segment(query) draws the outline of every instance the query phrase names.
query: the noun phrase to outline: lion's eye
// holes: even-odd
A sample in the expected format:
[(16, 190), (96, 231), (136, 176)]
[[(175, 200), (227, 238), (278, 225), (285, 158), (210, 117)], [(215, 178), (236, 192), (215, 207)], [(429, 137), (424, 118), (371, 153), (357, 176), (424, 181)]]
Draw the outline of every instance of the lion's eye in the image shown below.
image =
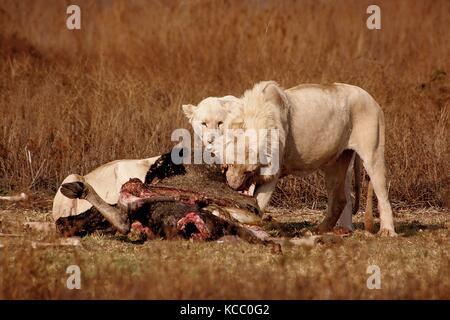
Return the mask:
[(223, 122), (221, 121), (219, 121), (218, 124), (219, 127), (223, 125)]
[(206, 122), (202, 122), (202, 124), (201, 122), (202, 126), (207, 127), (207, 126)]

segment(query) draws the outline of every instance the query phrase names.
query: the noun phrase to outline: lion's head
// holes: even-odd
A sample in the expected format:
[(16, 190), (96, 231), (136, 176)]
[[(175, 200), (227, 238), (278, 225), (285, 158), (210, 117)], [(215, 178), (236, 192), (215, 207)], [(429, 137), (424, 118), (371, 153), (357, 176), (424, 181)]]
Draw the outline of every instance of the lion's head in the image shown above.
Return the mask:
[[(287, 121), (288, 99), (282, 88), (276, 83), (272, 81), (265, 81), (257, 84), (250, 90), (246, 91), (242, 99), (243, 103), (239, 114), (233, 119), (229, 121), (228, 129), (232, 129), (233, 137), (230, 141), (234, 142), (235, 156), (231, 161), (227, 161), (228, 165), (226, 173), (227, 181), (230, 187), (236, 190), (242, 190), (248, 187), (252, 183), (262, 183), (270, 180), (279, 175), (280, 171), (280, 162), (281, 156), (285, 142), (287, 127)], [(243, 138), (239, 136), (243, 134)]]

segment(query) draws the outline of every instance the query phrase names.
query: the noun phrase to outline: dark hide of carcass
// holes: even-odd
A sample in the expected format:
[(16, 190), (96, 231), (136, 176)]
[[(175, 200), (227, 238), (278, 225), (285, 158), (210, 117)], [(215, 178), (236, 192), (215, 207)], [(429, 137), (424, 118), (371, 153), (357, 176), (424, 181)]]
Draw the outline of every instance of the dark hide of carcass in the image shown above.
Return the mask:
[(62, 185), (61, 191), (66, 197), (85, 199), (93, 205), (91, 209), (79, 215), (59, 218), (56, 222), (57, 230), (65, 236), (82, 236), (96, 231), (109, 232), (119, 232), (123, 234), (128, 234), (132, 231), (144, 234), (146, 238), (162, 238), (166, 239), (181, 238), (199, 240), (215, 240), (227, 235), (236, 235), (252, 243), (269, 243), (264, 233), (258, 226), (260, 211), (254, 198), (237, 192), (228, 187), (219, 166), (213, 165), (192, 165), (174, 164), (171, 159), (171, 154), (169, 153), (160, 157), (150, 168), (144, 183), (138, 179), (131, 179), (122, 186), (118, 203), (112, 206), (104, 202), (87, 183), (79, 182), (73, 182)]

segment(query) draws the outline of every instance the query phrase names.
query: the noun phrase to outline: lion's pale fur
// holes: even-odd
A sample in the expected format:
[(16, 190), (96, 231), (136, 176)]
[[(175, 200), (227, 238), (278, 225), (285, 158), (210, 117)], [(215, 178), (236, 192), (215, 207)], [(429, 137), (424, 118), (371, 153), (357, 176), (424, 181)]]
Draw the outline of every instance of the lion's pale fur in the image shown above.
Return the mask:
[[(286, 125), (288, 119), (289, 101), (282, 93), (276, 82), (272, 81), (264, 81), (257, 84), (251, 89), (245, 91), (241, 99), (242, 103), (238, 105), (240, 111), (230, 114), (235, 118), (230, 117), (226, 123), (232, 129), (237, 121), (242, 129), (252, 129), (256, 130), (265, 129), (269, 130), (276, 129), (279, 140), (277, 148), (278, 153), (283, 155), (286, 142), (286, 138), (288, 133), (288, 129)], [(273, 178), (268, 175), (260, 175), (258, 181), (267, 181)], [(270, 139), (268, 146), (270, 150)], [(262, 143), (259, 139), (257, 143)], [(264, 149), (259, 146), (259, 150)], [(260, 94), (264, 92), (267, 94)]]
[(216, 136), (223, 134), (223, 130), (226, 120), (230, 114), (242, 101), (238, 98), (230, 95), (222, 97), (209, 97), (204, 99), (197, 105), (188, 104), (182, 105), (182, 109), (186, 117), (187, 117), (193, 128), (195, 133), (199, 135), (204, 146), (208, 146), (212, 144)]
[(352, 156), (353, 150), (361, 157), (372, 182), (379, 201), (382, 233), (395, 235), (391, 208), (387, 195), (384, 156), (384, 118), (382, 110), (373, 98), (364, 90), (355, 86), (344, 84), (321, 85), (311, 84), (302, 85), (286, 90), (273, 81), (257, 83), (252, 89), (245, 92), (242, 98), (243, 102), (239, 114), (235, 114), (233, 119), (228, 121), (228, 126), (232, 127), (236, 124), (246, 129), (263, 129), (277, 128), (279, 133), (280, 169), (276, 176), (262, 177), (254, 166), (246, 165), (232, 165), (227, 172), (227, 179), (231, 187), (238, 188), (247, 180), (246, 175), (251, 174), (260, 180), (255, 192), (260, 207), (264, 208), (270, 199), (278, 178), (288, 174), (303, 176), (318, 170), (324, 171), (329, 195), (329, 203), (328, 216), (322, 225), (322, 229), (327, 229), (336, 223), (349, 192), (344, 186), (346, 173), (353, 160)]

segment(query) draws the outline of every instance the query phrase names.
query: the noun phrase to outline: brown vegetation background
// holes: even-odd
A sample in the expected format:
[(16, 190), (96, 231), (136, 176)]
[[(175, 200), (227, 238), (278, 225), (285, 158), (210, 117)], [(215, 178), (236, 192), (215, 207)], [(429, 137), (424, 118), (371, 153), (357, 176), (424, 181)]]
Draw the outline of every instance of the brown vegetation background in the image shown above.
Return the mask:
[[(374, 1), (136, 1), (76, 1), (81, 8), (81, 30), (69, 31), (65, 26), (69, 1), (0, 1), (0, 193), (30, 189), (34, 192), (52, 193), (67, 174), (88, 172), (97, 166), (115, 159), (149, 157), (165, 152), (171, 147), (170, 134), (174, 128), (189, 126), (181, 111), (181, 103), (197, 103), (206, 96), (240, 95), (257, 81), (274, 79), (287, 88), (306, 82), (320, 83), (343, 82), (360, 86), (372, 94), (382, 107), (386, 116), (387, 158), (390, 175), (390, 195), (395, 206), (443, 206), (449, 203), (450, 75), (449, 1), (376, 1), (381, 8), (382, 30), (366, 29), (366, 7)], [(304, 179), (287, 178), (280, 185), (273, 204), (285, 206), (302, 204), (312, 207), (323, 207), (325, 196), (321, 175), (317, 174)]]
[[(367, 8), (373, 0), (310, 1), (266, 0), (206, 1), (76, 0), (81, 9), (81, 31), (68, 31), (66, 25), (68, 0), (0, 0), (0, 194), (25, 191), (37, 198), (17, 204), (0, 204), (0, 299), (87, 299), (92, 298), (169, 299), (447, 299), (450, 295), (449, 209), (423, 207), (450, 207), (450, 0), (375, 1), (381, 8), (382, 30), (367, 30)], [(53, 247), (61, 239), (54, 234), (24, 229), (23, 222), (50, 221), (51, 196), (68, 173), (85, 173), (113, 159), (153, 157), (171, 148), (170, 134), (174, 128), (190, 127), (181, 111), (181, 103), (197, 103), (206, 96), (240, 95), (257, 81), (274, 79), (287, 88), (306, 82), (319, 83), (344, 82), (361, 86), (373, 95), (385, 111), (387, 128), (386, 137), (391, 199), (395, 207), (397, 238), (375, 237), (362, 231), (362, 215), (355, 215), (356, 232), (336, 243), (324, 243), (313, 247), (283, 246), (283, 254), (274, 254), (266, 247), (239, 242), (203, 243), (184, 241), (148, 241), (141, 245), (127, 242), (121, 237), (96, 234), (83, 238), (79, 247)], [(271, 210), (274, 220), (265, 229), (274, 237), (301, 237), (322, 220), (326, 201), (321, 174), (315, 174), (303, 179), (287, 178), (280, 183)], [(382, 271), (382, 290), (367, 290), (367, 265), (377, 264)], [(82, 290), (68, 290), (66, 267), (75, 264), (82, 269)]]

